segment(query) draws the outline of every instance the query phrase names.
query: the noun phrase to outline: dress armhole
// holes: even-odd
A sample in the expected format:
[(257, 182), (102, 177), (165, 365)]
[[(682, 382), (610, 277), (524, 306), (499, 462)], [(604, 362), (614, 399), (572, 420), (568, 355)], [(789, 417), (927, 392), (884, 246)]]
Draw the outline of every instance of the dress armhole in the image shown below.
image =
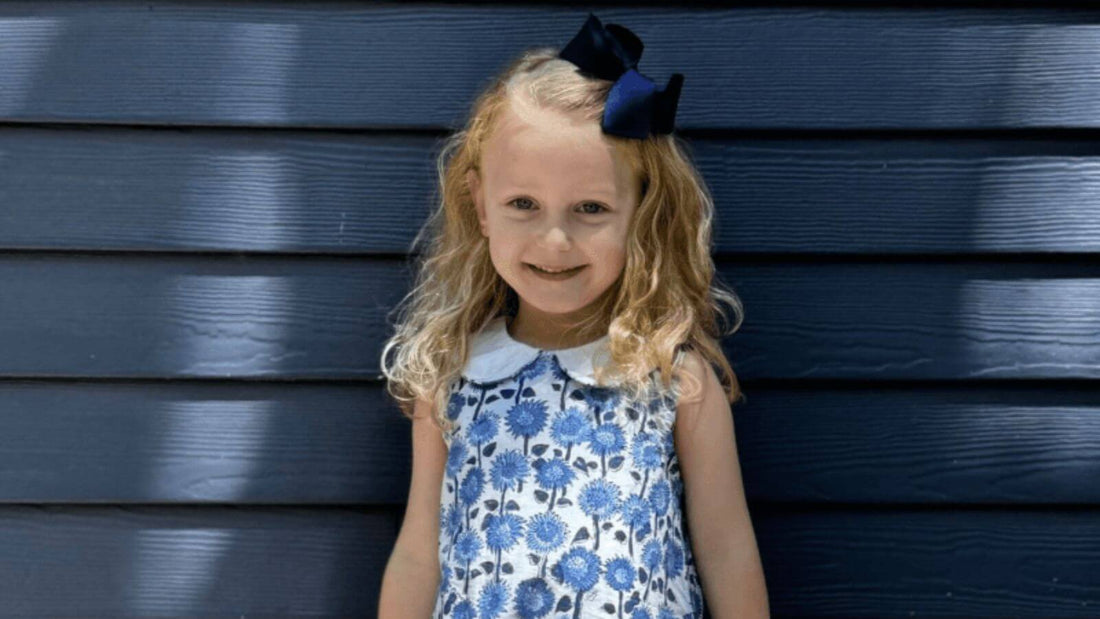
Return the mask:
[(678, 416), (678, 404), (681, 394), (681, 387), (679, 378), (676, 374), (682, 366), (683, 360), (686, 354), (686, 345), (682, 344), (677, 347), (674, 357), (672, 375), (670, 381), (670, 386), (668, 391), (661, 394), (658, 399), (659, 403), (658, 410), (663, 410), (663, 415), (667, 420), (668, 425), (667, 429), (670, 437)]
[[(461, 395), (465, 381), (461, 375), (452, 380), (448, 386), (448, 403), (446, 416), (452, 424), (457, 424), (458, 414), (461, 409)], [(444, 428), (440, 428), (443, 439), (449, 452), (455, 432)]]

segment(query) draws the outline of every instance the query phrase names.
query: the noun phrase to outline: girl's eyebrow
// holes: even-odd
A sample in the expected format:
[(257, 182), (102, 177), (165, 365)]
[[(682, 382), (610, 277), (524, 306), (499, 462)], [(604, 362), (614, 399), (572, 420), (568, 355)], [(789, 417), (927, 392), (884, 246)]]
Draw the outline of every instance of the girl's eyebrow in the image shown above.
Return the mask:
[[(603, 188), (585, 189), (584, 188), (577, 190), (581, 193), (592, 195), (602, 195), (609, 198), (613, 198), (616, 194), (614, 188)], [(509, 184), (504, 188), (508, 191), (520, 191), (533, 193), (533, 190), (521, 184)]]

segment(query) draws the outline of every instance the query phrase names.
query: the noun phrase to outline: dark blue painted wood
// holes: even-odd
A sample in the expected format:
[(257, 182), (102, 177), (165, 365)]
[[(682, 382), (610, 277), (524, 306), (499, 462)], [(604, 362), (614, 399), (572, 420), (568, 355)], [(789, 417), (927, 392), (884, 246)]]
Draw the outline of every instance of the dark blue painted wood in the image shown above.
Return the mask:
[[(405, 262), (380, 259), (173, 255), (14, 254), (0, 257), (0, 281), (6, 282), (0, 302), (0, 349), (16, 353), (0, 356), (0, 376), (33, 377), (256, 378), (378, 379), (381, 345), (390, 332), (386, 314), (410, 285)], [(1097, 378), (1100, 374), (1100, 311), (1100, 273), (1092, 263), (893, 263), (741, 264), (722, 262), (718, 275), (738, 292), (747, 308), (741, 331), (724, 342), (736, 371), (744, 378), (945, 379)]]
[[(31, 249), (166, 250), (366, 254), (407, 252), (421, 222), (434, 205), (436, 137), (366, 133), (138, 129), (103, 127), (93, 129), (0, 127), (1, 247)], [(745, 253), (836, 254), (890, 253), (905, 254), (1100, 252), (1100, 193), (1093, 190), (1100, 147), (1091, 140), (748, 139), (715, 137), (690, 139), (689, 144), (713, 194), (719, 212), (714, 243), (717, 254)]]
[[(316, 2), (201, 4), (178, 2), (114, 2), (17, 2), (0, 4), (5, 49), (0, 69), (0, 118), (29, 122), (70, 122), (386, 128), (455, 128), (484, 81), (524, 46), (564, 45), (590, 8), (565, 6), (366, 4)], [(1059, 9), (911, 9), (791, 7), (625, 7), (600, 8), (603, 21), (628, 24), (646, 43), (639, 69), (662, 84), (676, 70), (687, 73), (677, 121), (681, 128), (956, 128), (1097, 127), (1093, 50), (1100, 45), (1100, 33), (1094, 27), (1100, 12)]]
[[(874, 506), (927, 505), (950, 511), (954, 506), (981, 505), (994, 509), (1043, 505), (1080, 506), (1091, 512), (1100, 504), (1100, 448), (1100, 386), (1094, 384), (1015, 381), (939, 383), (873, 383), (829, 380), (795, 384), (785, 381), (765, 386), (747, 385), (747, 403), (733, 408), (747, 494), (752, 502), (798, 504), (809, 510), (835, 504)], [(857, 540), (849, 540), (858, 556)]]
[(291, 616), (374, 617), (383, 569), (396, 535), (389, 510), (306, 507), (267, 508), (236, 505), (202, 507), (194, 506), (54, 506), (10, 505), (0, 507), (0, 553), (0, 597), (6, 617), (173, 616), (287, 617)]
[(276, 505), (403, 504), (409, 487), (410, 458), (408, 424), (378, 385), (370, 383), (197, 381), (63, 381), (0, 381), (0, 409), (5, 414), (0, 439), (0, 502), (71, 503), (223, 503)]
[[(0, 381), (0, 399), (5, 417), (0, 442), (0, 502), (68, 503), (322, 504), (401, 505), (407, 497), (411, 458), (408, 425), (377, 384), (173, 381), (158, 383), (105, 380), (76, 381)], [(1100, 397), (1097, 388), (1022, 383), (933, 386), (922, 384), (868, 386), (849, 382), (761, 384), (747, 380), (748, 403), (733, 408), (747, 496), (752, 504), (974, 505), (1100, 505), (1100, 490), (1095, 482), (1100, 466)]]
[(888, 508), (873, 510), (822, 509), (809, 506), (801, 510), (756, 510), (754, 521), (769, 582), (773, 617), (898, 617), (921, 616), (973, 617), (1096, 617), (1100, 603), (1100, 589), (1097, 585), (1095, 548), (1100, 547), (1100, 521), (1093, 510), (1064, 511), (1043, 509), (981, 510), (958, 508), (931, 511)]
[[(17, 615), (275, 615), (374, 616), (381, 573), (399, 525), (409, 481), (409, 426), (382, 392), (377, 364), (388, 312), (409, 286), (404, 254), (433, 202), (433, 157), (442, 133), (456, 127), (483, 81), (524, 45), (567, 41), (589, 8), (557, 6), (306, 3), (170, 3), (15, 2), (0, 4), (0, 255), (0, 590), (4, 612)], [(1096, 557), (1098, 492), (1100, 336), (1100, 216), (1092, 170), (1099, 149), (1085, 134), (866, 134), (860, 130), (1078, 128), (1097, 127), (1094, 57), (1099, 11), (1031, 9), (626, 6), (595, 9), (604, 21), (627, 24), (647, 42), (641, 70), (657, 80), (688, 73), (678, 117), (716, 198), (720, 274), (746, 301), (746, 323), (725, 345), (750, 401), (734, 409), (742, 470), (768, 579), (773, 615), (1095, 616), (1100, 594)]]
[[(10, 506), (0, 507), (0, 539), (6, 558), (0, 562), (0, 590), (7, 614), (22, 616), (275, 615), (374, 616), (381, 571), (396, 532), (382, 511), (317, 508), (109, 506), (63, 507)], [(1100, 543), (1100, 522), (1090, 510), (921, 510), (775, 509), (760, 506), (754, 522), (772, 592), (773, 616), (903, 616), (911, 614), (962, 616), (1093, 616), (1097, 607), (1094, 548)]]

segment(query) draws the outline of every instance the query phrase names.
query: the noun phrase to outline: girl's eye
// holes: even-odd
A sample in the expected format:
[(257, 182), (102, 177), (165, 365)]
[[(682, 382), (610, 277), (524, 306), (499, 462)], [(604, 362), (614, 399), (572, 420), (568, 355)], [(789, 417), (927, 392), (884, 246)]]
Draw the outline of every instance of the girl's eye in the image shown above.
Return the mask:
[(585, 206), (590, 205), (598, 206), (597, 210), (589, 211), (588, 214), (598, 214), (608, 210), (602, 204), (594, 202), (585, 203)]
[[(598, 214), (609, 210), (600, 203), (592, 202), (588, 202), (584, 204), (584, 206), (593, 205), (599, 207), (596, 210), (586, 211), (585, 214)], [(518, 204), (516, 203), (530, 202), (529, 198), (517, 198), (510, 201), (508, 204), (514, 206)], [(518, 210), (528, 210), (528, 209), (517, 206)]]
[[(517, 198), (509, 202), (510, 205), (514, 205), (519, 202), (524, 201), (530, 202), (529, 201), (529, 200), (525, 198)], [(527, 210), (522, 208), (521, 208), (518, 210)]]

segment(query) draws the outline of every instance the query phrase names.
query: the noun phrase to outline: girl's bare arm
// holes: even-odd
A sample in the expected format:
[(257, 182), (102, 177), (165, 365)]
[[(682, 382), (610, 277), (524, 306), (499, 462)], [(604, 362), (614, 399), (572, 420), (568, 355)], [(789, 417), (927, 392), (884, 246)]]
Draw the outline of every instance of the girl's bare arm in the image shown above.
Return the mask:
[(447, 448), (439, 428), (432, 423), (432, 404), (419, 400), (414, 409), (412, 425), (412, 470), (409, 495), (402, 525), (383, 576), (379, 605), (379, 619), (403, 619), (411, 617), (430, 617), (439, 583), (438, 541), (440, 492), (447, 458)]
[(770, 613), (763, 569), (744, 493), (736, 445), (731, 408), (720, 383), (709, 363), (690, 352), (683, 365), (703, 386), (700, 397), (680, 401), (674, 435), (684, 486), (691, 541), (710, 616), (716, 619), (756, 619), (769, 617)]

